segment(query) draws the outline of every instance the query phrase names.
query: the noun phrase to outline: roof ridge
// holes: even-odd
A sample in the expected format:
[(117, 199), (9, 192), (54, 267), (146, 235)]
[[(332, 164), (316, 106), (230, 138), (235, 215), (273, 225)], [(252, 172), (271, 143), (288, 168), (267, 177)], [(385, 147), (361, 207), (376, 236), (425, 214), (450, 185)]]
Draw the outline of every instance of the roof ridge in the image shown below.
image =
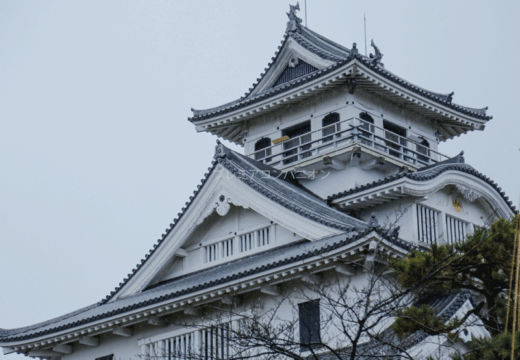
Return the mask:
[(501, 197), (514, 214), (519, 213), (513, 203), (501, 188), (492, 180), (490, 178), (479, 172), (470, 165), (463, 162), (457, 162), (453, 159), (460, 159), (464, 160), (462, 151), (459, 155), (439, 163), (435, 164), (416, 172), (400, 172), (369, 183), (334, 194), (327, 197), (327, 202), (330, 204), (333, 200), (379, 186), (399, 179), (405, 177), (418, 181), (424, 181), (432, 179), (447, 171), (452, 170), (460, 171), (474, 176), (492, 186), (494, 189)]

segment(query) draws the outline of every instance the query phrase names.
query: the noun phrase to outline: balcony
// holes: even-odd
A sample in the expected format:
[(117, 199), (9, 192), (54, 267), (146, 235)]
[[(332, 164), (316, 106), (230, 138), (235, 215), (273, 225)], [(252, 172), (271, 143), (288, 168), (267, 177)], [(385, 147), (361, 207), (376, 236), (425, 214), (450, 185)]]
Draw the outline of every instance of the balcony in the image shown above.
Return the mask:
[(354, 117), (287, 140), (248, 155), (248, 157), (280, 169), (285, 168), (297, 163), (302, 163), (305, 159), (305, 164), (313, 159), (326, 154), (339, 152), (343, 149), (347, 152), (351, 150), (353, 144), (362, 144), (379, 154), (394, 160), (403, 165), (410, 165), (416, 169), (448, 159), (449, 157), (431, 149), (409, 138), (402, 137), (394, 132), (381, 128), (359, 118)]

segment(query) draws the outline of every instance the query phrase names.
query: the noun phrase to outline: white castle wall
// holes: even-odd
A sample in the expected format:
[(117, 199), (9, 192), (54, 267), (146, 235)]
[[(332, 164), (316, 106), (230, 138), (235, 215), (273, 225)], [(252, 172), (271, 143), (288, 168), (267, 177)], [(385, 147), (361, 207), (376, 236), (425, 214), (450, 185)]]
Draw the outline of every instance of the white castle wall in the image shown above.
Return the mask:
[[(358, 116), (360, 112), (367, 111), (374, 117), (376, 126), (382, 127), (384, 119), (406, 128), (410, 135), (423, 136), (429, 141), (431, 150), (437, 150), (437, 143), (435, 134), (437, 130), (436, 123), (415, 112), (398, 107), (394, 104), (375, 95), (359, 90), (350, 95), (346, 86), (340, 89), (332, 90), (327, 93), (299, 103), (287, 106), (282, 109), (248, 122), (246, 143), (244, 145), (244, 153), (247, 155), (254, 152), (254, 143), (262, 137), (268, 137), (273, 140), (281, 136), (283, 129), (310, 119), (312, 131), (321, 128), (321, 119), (332, 111), (339, 113), (342, 120)], [(346, 106), (347, 100), (350, 105), (354, 102), (354, 106)]]
[[(114, 354), (114, 359), (121, 360), (140, 359), (141, 349), (138, 343), (140, 340), (147, 339), (164, 334), (174, 335), (184, 331), (175, 324), (185, 324), (186, 333), (207, 326), (214, 325), (217, 318), (222, 315), (222, 320), (227, 319), (224, 315), (226, 310), (218, 311), (214, 307), (224, 306), (227, 310), (227, 306), (216, 302), (208, 305), (207, 310), (202, 310), (202, 315), (198, 317), (188, 316), (181, 312), (174, 313), (166, 317), (166, 323), (161, 326), (153, 326), (145, 322), (133, 325), (133, 335), (129, 337), (124, 337), (111, 334), (101, 335), (99, 345), (95, 347), (80, 345), (76, 341), (73, 345), (73, 354), (62, 355), (62, 360), (90, 360), (107, 355)], [(282, 294), (278, 296), (268, 295), (255, 291), (240, 295), (242, 303), (233, 309), (233, 312), (250, 311), (252, 304), (262, 304), (263, 308), (259, 311), (267, 311), (274, 308), (280, 301), (284, 300), (276, 313), (280, 319), (292, 321), (296, 324), (294, 334), (296, 341), (299, 337), (298, 318), (298, 303), (305, 302), (310, 300), (321, 299), (319, 295), (301, 282), (297, 282), (286, 286), (282, 285)], [(329, 291), (339, 286), (345, 287), (348, 283), (353, 288), (361, 289), (367, 282), (368, 275), (360, 269), (354, 276), (346, 276), (330, 271), (321, 274), (322, 283), (329, 284)], [(324, 341), (338, 342), (347, 347), (348, 341), (344, 336), (340, 325), (330, 323), (322, 328), (321, 333)], [(324, 305), (321, 310), (321, 317), (324, 325), (328, 316), (326, 301), (323, 297), (320, 302)], [(384, 328), (393, 319), (389, 318), (386, 322), (380, 324), (380, 329)], [(337, 300), (336, 292), (332, 291), (330, 297)], [(352, 299), (356, 294), (350, 290)], [(285, 299), (286, 293), (290, 293), (290, 297)], [(339, 281), (332, 285), (330, 284), (334, 281)], [(354, 329), (353, 324), (350, 330)]]

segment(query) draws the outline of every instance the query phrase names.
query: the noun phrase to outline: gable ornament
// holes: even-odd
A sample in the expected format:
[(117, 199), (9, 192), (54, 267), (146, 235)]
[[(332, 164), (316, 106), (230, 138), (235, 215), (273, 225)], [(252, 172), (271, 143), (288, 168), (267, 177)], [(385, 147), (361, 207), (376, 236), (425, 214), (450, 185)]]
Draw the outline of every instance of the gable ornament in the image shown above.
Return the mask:
[(473, 202), (479, 198), (482, 197), (482, 193), (479, 192), (467, 186), (466, 186), (458, 184), (455, 185), (457, 189), (464, 197), (467, 201), (472, 202)]
[(220, 216), (224, 216), (228, 214), (231, 207), (230, 203), (232, 199), (228, 198), (227, 198), (223, 195), (221, 195), (216, 203), (215, 207), (217, 212)]

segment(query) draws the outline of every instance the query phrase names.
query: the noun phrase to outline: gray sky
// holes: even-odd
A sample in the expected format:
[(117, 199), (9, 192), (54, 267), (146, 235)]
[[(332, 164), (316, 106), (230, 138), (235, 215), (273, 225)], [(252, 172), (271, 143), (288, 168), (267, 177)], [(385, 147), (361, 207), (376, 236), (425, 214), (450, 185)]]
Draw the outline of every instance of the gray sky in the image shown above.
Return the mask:
[[(283, 37), (287, 20), (288, 0), (223, 1), (92, 0), (84, 1), (2, 0), (0, 7), (0, 328), (11, 328), (34, 324), (99, 301), (117, 285), (153, 245), (186, 202), (209, 167), (216, 137), (197, 133), (187, 120), (191, 108), (213, 107), (240, 97), (263, 71)], [(373, 38), (385, 56), (383, 60), (387, 69), (419, 86), (438, 92), (455, 92), (454, 103), (472, 107), (488, 107), (493, 118), (484, 132), (474, 132), (441, 144), (441, 152), (451, 156), (465, 149), (466, 161), (498, 183), (517, 204), (520, 187), (520, 144), (518, 47), (520, 2), (516, 1), (362, 1), (307, 0), (308, 26), (313, 30), (348, 47), (355, 41), (364, 52), (363, 13), (367, 13), (367, 43)], [(16, 360), (19, 355), (10, 355), (4, 359)]]

